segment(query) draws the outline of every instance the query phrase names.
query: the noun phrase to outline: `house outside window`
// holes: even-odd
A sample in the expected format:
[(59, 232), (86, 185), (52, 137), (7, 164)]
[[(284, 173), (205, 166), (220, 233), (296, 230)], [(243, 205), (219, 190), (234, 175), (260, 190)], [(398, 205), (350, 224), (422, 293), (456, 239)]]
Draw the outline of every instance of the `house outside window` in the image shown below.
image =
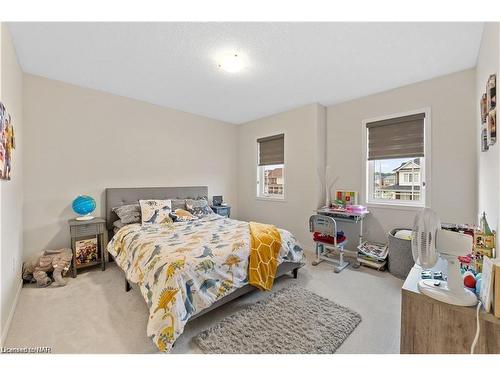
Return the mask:
[[(402, 200), (420, 202), (420, 173), (421, 169), (420, 166), (423, 158), (400, 158), (398, 159), (387, 159), (374, 162), (374, 168), (379, 169), (373, 173), (378, 177), (374, 178), (373, 193), (373, 198), (377, 200), (389, 200), (393, 201)], [(381, 184), (379, 176), (381, 176), (383, 182)], [(397, 167), (393, 168), (396, 164)]]
[(367, 204), (381, 204), (422, 207), (426, 205), (426, 193), (427, 187), (425, 175), (426, 165), (429, 161), (426, 152), (429, 146), (426, 140), (427, 126), (426, 111), (400, 116), (381, 119), (362, 123), (366, 133), (366, 184), (365, 195)]
[(267, 199), (284, 199), (285, 193), (285, 180), (284, 147), (284, 134), (281, 134), (258, 139), (257, 142), (258, 151), (257, 174), (257, 197)]

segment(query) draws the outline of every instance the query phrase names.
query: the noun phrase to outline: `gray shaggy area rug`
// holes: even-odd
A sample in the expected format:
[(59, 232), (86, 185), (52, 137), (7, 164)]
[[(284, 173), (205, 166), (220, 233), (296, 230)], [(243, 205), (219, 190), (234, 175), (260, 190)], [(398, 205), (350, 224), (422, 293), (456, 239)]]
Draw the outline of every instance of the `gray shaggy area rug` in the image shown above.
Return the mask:
[(297, 286), (293, 286), (275, 292), (266, 299), (255, 304), (224, 319), (217, 324), (197, 335), (194, 340), (205, 353), (216, 354), (330, 354), (335, 352), (361, 321), (361, 316), (350, 309), (339, 305), (308, 290)]

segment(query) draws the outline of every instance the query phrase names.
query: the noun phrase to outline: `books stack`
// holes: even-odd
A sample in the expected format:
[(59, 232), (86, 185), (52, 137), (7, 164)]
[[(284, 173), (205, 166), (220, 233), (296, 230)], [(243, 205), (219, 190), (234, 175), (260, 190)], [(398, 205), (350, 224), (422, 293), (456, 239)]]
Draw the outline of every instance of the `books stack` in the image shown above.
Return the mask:
[(385, 269), (387, 262), (387, 256), (388, 252), (387, 248), (387, 244), (366, 241), (358, 246), (358, 261), (363, 265), (380, 270)]

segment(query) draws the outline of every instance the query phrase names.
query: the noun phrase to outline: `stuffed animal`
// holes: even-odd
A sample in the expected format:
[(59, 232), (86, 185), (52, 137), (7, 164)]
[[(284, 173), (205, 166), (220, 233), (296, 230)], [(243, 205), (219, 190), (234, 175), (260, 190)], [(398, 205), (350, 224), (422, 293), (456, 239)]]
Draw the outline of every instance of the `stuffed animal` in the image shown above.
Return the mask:
[[(66, 281), (63, 280), (63, 277), (69, 269), (73, 257), (71, 249), (65, 248), (58, 250), (48, 250), (42, 251), (40, 255), (35, 258), (28, 261), (23, 264), (23, 280), (30, 282), (36, 282), (38, 287), (46, 287), (52, 284), (52, 286), (62, 286), (66, 285)], [(47, 275), (52, 271), (52, 277), (54, 281)]]

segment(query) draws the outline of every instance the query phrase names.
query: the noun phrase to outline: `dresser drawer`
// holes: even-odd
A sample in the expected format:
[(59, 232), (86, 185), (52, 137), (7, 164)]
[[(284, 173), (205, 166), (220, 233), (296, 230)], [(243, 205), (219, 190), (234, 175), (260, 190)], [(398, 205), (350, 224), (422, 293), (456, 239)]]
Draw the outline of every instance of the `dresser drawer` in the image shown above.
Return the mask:
[(91, 236), (96, 235), (102, 233), (102, 225), (98, 224), (84, 224), (86, 225), (71, 226), (71, 236), (74, 237), (78, 237)]

